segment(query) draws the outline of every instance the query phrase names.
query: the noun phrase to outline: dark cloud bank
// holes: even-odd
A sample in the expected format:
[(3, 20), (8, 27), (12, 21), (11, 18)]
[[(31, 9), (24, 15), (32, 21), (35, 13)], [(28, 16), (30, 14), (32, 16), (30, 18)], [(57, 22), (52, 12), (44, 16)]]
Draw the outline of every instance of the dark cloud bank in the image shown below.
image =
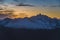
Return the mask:
[(25, 4), (21, 3), (15, 6), (25, 6), (34, 7), (34, 5), (29, 4)]

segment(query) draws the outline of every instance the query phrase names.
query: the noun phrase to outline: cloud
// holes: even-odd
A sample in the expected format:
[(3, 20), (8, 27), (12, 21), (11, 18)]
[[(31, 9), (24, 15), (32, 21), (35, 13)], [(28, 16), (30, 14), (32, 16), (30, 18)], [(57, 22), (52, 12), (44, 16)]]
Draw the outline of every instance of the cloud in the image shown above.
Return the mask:
[(8, 15), (4, 14), (0, 14), (0, 19), (3, 19), (8, 17)]
[(4, 17), (8, 15), (5, 14), (0, 14), (0, 17)]
[(13, 13), (11, 12), (9, 13), (0, 13), (0, 20), (2, 18), (3, 19), (13, 15)]
[(16, 6), (27, 6), (32, 7), (35, 6), (27, 3), (26, 5), (27, 0), (13, 0), (18, 3), (17, 4)]
[(52, 5), (49, 7), (60, 7), (60, 5)]
[(0, 0), (0, 2), (1, 2), (5, 0)]
[(0, 0), (0, 3), (2, 3), (6, 0)]
[(27, 4), (21, 3), (15, 6), (26, 6), (33, 7), (35, 5)]
[(18, 3), (24, 3), (28, 0), (12, 0)]

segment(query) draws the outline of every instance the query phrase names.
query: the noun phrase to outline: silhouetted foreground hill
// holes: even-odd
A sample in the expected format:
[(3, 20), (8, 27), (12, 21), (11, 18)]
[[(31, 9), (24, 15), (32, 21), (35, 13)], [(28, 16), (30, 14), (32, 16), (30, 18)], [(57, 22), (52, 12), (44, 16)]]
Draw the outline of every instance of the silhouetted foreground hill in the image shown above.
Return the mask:
[(2, 27), (0, 27), (0, 40), (60, 40), (60, 29), (54, 29), (48, 30), (42, 29), (44, 30), (40, 29), (41, 30), (35, 29), (36, 30), (28, 29), (19, 29), (15, 28), (17, 29), (12, 28)]

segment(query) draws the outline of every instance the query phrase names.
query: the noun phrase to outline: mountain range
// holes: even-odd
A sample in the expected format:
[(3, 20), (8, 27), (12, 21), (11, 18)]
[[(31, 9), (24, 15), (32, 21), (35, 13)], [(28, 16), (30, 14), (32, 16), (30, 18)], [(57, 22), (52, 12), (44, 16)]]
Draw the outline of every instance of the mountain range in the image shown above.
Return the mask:
[(31, 18), (24, 17), (26, 18), (17, 18), (13, 19), (9, 18), (6, 18), (2, 20), (0, 20), (0, 26), (2, 26), (12, 28), (20, 28), (33, 29), (53, 29), (60, 28), (60, 19), (55, 18), (51, 18), (45, 15), (40, 14), (36, 16), (32, 16)]

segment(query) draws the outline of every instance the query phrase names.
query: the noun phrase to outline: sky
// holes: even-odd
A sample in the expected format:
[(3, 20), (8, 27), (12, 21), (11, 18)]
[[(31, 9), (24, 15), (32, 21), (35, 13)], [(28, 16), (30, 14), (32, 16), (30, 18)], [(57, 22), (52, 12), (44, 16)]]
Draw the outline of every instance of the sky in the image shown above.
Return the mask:
[[(21, 18), (34, 16), (38, 15), (40, 13), (48, 16), (54, 18), (52, 17), (60, 18), (60, 0), (0, 0), (0, 11), (4, 10), (2, 11), (10, 10), (8, 11), (12, 11), (14, 12), (10, 14), (9, 12), (8, 14), (4, 12), (4, 13), (0, 13), (1, 14), (0, 17), (1, 18), (9, 17), (12, 18)], [(1, 16), (2, 15), (4, 16)]]

